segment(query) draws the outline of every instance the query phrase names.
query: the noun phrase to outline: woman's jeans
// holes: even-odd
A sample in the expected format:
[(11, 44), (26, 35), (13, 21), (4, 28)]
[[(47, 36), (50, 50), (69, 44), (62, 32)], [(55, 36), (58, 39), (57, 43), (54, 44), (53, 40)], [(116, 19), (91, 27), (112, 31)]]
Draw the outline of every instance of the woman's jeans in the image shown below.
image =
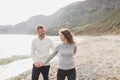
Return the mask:
[(69, 78), (67, 79), (70, 80), (76, 80), (76, 72), (75, 68), (67, 70), (58, 69), (57, 76), (57, 80), (65, 80), (65, 77)]

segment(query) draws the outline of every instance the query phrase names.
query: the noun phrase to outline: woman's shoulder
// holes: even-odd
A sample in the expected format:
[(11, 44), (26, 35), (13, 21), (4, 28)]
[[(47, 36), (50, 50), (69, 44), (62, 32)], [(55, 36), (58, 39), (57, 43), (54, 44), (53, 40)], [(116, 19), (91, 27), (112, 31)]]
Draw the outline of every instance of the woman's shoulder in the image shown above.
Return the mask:
[(77, 45), (78, 44), (75, 43), (71, 44), (72, 46), (77, 47)]
[(57, 47), (61, 46), (62, 44), (63, 43), (59, 43), (58, 45), (57, 43)]
[(45, 40), (50, 41), (51, 43), (52, 39), (50, 37), (46, 36), (45, 35)]
[(57, 44), (56, 48), (58, 48), (62, 46), (62, 43), (58, 43), (60, 44)]

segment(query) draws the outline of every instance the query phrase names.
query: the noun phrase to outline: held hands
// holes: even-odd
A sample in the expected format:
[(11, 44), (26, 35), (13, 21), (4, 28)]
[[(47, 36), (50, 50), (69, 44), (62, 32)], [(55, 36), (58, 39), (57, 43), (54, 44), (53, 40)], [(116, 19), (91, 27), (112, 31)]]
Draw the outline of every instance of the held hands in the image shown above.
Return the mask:
[(34, 66), (38, 68), (43, 66), (43, 64), (37, 61), (33, 64), (36, 65)]

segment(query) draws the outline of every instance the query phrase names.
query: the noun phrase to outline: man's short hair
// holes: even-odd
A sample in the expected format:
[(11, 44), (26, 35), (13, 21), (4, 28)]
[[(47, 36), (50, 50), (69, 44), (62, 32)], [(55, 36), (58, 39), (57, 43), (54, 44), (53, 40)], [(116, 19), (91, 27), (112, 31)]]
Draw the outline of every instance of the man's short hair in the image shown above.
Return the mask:
[(36, 26), (36, 30), (38, 31), (40, 29), (45, 29), (44, 25), (39, 24), (39, 25)]

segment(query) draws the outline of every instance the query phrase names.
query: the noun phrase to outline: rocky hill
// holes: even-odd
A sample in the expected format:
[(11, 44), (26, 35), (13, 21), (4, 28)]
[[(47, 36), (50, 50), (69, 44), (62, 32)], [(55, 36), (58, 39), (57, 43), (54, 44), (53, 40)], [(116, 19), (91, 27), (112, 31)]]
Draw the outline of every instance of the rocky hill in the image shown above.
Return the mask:
[(37, 24), (41, 24), (45, 25), (47, 29), (47, 33), (50, 34), (56, 34), (59, 28), (66, 27), (71, 29), (76, 27), (81, 26), (92, 23), (102, 18), (106, 15), (112, 11), (118, 9), (116, 8), (120, 7), (120, 0), (86, 0), (82, 2), (79, 1), (62, 8), (58, 10), (58, 11), (51, 15), (50, 16), (38, 15), (32, 17), (26, 21), (19, 23), (15, 25), (8, 25), (0, 26), (0, 32), (1, 34), (5, 33), (20, 34), (34, 34), (35, 32), (35, 27)]

